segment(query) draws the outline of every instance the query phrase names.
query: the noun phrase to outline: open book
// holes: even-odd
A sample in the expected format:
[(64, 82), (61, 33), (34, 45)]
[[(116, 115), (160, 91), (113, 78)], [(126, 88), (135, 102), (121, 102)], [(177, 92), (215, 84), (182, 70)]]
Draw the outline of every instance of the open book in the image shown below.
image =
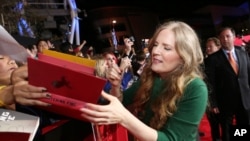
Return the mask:
[(0, 139), (3, 141), (33, 141), (39, 125), (39, 117), (23, 113), (17, 111), (0, 108)]

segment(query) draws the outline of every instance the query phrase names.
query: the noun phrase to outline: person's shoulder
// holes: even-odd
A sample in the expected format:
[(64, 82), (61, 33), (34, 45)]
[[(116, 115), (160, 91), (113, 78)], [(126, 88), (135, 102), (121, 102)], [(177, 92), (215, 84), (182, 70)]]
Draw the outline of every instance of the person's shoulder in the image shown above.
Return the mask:
[(213, 53), (206, 58), (211, 57), (209, 58), (214, 57), (220, 55), (224, 52), (222, 51), (224, 50), (220, 49), (219, 50)]
[(223, 55), (223, 51), (221, 49), (217, 51), (212, 54), (208, 55), (209, 56), (204, 59), (205, 62), (209, 60), (213, 60), (218, 58), (222, 56)]
[(245, 52), (245, 51), (244, 47), (240, 46), (235, 46), (235, 50), (239, 52)]
[(235, 49), (240, 49), (241, 51), (243, 47), (241, 46), (234, 46)]
[(188, 85), (202, 85), (206, 86), (206, 85), (203, 79), (199, 77), (196, 77), (192, 79), (188, 82)]
[(207, 91), (207, 86), (204, 80), (205, 79), (203, 79), (199, 77), (196, 77), (192, 79), (187, 83), (186, 87), (190, 89), (194, 89), (200, 91)]
[(202, 78), (197, 77), (192, 79), (191, 79), (186, 86), (185, 93), (186, 94), (184, 94), (186, 98), (195, 97), (202, 97), (202, 99), (207, 100), (203, 98), (206, 98), (208, 94), (208, 90), (207, 86), (205, 82)]

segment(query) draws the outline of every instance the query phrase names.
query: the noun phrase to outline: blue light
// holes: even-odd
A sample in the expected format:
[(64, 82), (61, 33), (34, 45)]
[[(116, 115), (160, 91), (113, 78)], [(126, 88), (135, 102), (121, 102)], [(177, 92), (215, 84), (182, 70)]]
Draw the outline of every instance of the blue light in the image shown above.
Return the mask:
[(21, 2), (17, 2), (17, 3), (13, 10), (18, 13), (20, 14), (20, 16), (19, 20), (17, 24), (18, 32), (20, 36), (24, 36), (26, 34), (30, 37), (35, 37), (33, 32), (29, 26), (26, 20), (22, 15), (23, 9), (23, 3)]

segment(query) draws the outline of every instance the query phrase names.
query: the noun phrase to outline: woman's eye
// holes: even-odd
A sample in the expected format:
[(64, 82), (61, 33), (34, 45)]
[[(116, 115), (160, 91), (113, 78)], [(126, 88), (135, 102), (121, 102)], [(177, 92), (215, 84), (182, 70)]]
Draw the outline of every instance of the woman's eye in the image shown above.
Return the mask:
[(165, 50), (171, 50), (171, 48), (169, 47), (164, 47)]

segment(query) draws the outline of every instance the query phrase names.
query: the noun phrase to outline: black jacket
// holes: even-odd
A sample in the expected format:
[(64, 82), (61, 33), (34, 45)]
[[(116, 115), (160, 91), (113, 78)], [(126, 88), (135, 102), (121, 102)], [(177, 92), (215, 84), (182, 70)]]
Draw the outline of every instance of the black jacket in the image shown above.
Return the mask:
[(209, 85), (207, 85), (211, 88), (210, 99), (210, 103), (212, 107), (218, 107), (220, 111), (228, 112), (232, 110), (232, 109), (236, 109), (239, 104), (243, 104), (243, 106), (246, 110), (250, 108), (250, 62), (249, 57), (246, 51), (243, 50), (238, 47), (235, 47), (235, 52), (237, 57), (239, 69), (238, 75), (236, 74), (235, 73), (222, 49), (221, 49), (213, 54), (209, 55), (205, 60), (205, 72), (207, 76)]

